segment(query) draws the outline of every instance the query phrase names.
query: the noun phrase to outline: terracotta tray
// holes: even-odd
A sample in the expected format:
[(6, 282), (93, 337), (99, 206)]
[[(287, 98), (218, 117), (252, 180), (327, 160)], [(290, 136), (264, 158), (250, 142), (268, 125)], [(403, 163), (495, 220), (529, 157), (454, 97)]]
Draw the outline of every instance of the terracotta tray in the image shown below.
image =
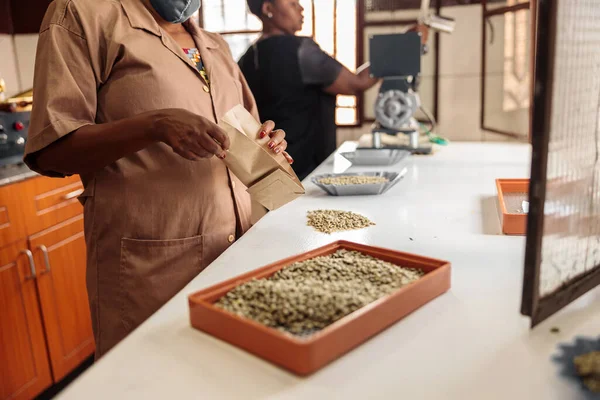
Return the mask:
[[(508, 196), (522, 194), (528, 195), (529, 185), (529, 179), (496, 179), (497, 194), (498, 198), (499, 215), (503, 233), (509, 235), (526, 235), (527, 229), (527, 213), (520, 212), (507, 204)], [(522, 199), (527, 200), (526, 196)]]
[[(193, 294), (189, 296), (190, 318), (193, 327), (241, 348), (255, 355), (300, 375), (309, 375), (328, 364), (438, 296), (450, 289), (451, 268), (448, 262), (390, 250), (342, 241), (338, 241), (309, 252), (285, 259)], [(340, 249), (354, 250), (405, 267), (422, 269), (426, 274), (419, 280), (350, 314), (316, 333), (305, 338), (296, 337), (265, 326), (251, 320), (234, 315), (214, 306), (215, 302), (232, 289), (250, 280), (269, 277), (282, 268), (295, 262), (333, 253)]]

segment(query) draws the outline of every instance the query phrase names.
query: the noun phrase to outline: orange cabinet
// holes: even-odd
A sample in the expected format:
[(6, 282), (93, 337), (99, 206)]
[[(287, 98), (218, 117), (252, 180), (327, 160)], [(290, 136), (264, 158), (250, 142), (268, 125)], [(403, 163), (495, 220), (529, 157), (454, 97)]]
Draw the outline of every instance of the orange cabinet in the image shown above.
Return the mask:
[(54, 179), (39, 177), (22, 182), (0, 187), (0, 367), (0, 400), (31, 399), (53, 384), (58, 382), (94, 353), (94, 343), (85, 282), (86, 264), (86, 251), (83, 229), (82, 207), (76, 199), (83, 190), (78, 178)]
[(30, 253), (27, 248), (24, 240), (0, 249), (0, 366), (0, 399), (31, 399), (53, 383), (47, 356), (47, 351), (36, 287), (36, 270)]
[(15, 190), (16, 185), (7, 185), (0, 188), (0, 248), (5, 246), (17, 240), (25, 238), (27, 235), (25, 216), (22, 206), (24, 201), (23, 192), (19, 190)]
[(38, 178), (26, 181), (18, 185), (20, 187), (19, 191), (24, 199), (21, 205), (26, 218), (26, 224), (28, 233), (33, 234), (52, 227), (70, 218), (72, 218), (82, 213), (82, 207), (77, 198), (83, 191), (83, 186), (77, 176), (61, 179)]
[(64, 377), (94, 352), (94, 339), (91, 324), (91, 319), (85, 283), (86, 252), (83, 229), (83, 216), (78, 216), (30, 238), (29, 246), (34, 255), (35, 264), (38, 269), (37, 283), (50, 358), (54, 379), (58, 381)]

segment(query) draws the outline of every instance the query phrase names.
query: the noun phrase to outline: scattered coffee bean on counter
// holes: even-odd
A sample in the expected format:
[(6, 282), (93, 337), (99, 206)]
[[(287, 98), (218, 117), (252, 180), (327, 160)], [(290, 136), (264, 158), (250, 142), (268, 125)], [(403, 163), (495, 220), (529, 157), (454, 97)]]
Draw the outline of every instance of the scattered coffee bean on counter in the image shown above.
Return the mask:
[(355, 185), (378, 184), (386, 183), (390, 180), (388, 178), (379, 176), (342, 176), (330, 177), (319, 179), (319, 183), (327, 185), (334, 185), (338, 186), (351, 185)]
[(397, 289), (421, 278), (424, 274), (422, 270), (404, 268), (355, 251), (341, 250), (327, 256), (322, 256), (289, 265), (268, 278), (250, 281), (235, 288), (217, 301), (216, 306), (234, 314), (250, 319), (267, 326), (295, 335), (306, 336), (326, 327), (337, 320), (370, 303), (393, 292)]
[(314, 211), (309, 211), (307, 215), (307, 225), (312, 227), (319, 232), (330, 234), (334, 232), (362, 229), (376, 224), (367, 218), (359, 214), (351, 212), (335, 210), (316, 210)]
[(600, 393), (600, 350), (575, 357), (573, 361), (575, 365), (578, 374), (583, 380), (584, 385), (591, 391), (596, 393)]

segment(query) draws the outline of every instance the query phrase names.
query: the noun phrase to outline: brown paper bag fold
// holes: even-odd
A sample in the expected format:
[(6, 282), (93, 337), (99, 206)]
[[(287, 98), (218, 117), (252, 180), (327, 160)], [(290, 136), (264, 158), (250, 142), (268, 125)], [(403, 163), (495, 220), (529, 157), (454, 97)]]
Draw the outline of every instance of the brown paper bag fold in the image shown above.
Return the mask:
[(290, 165), (282, 154), (275, 154), (265, 145), (258, 143), (258, 136), (261, 126), (243, 106), (238, 105), (226, 113), (221, 120), (219, 125), (226, 131), (230, 139), (231, 144), (224, 161), (233, 174), (246, 186), (253, 201), (258, 203), (271, 212), (277, 209), (305, 193), (305, 189)]

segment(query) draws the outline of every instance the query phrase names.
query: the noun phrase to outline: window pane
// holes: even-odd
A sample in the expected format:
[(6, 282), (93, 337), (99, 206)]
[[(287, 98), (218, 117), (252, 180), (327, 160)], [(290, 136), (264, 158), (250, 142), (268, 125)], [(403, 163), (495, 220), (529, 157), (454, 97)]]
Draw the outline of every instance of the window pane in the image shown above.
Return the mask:
[(303, 29), (297, 34), (300, 36), (313, 36), (313, 31), (312, 29), (313, 25), (313, 21), (312, 16), (313, 10), (312, 5), (314, 0), (300, 0), (300, 4), (304, 7), (304, 22)]
[[(323, 50), (331, 55), (334, 55), (334, 0), (318, 0), (314, 2), (315, 10), (315, 41), (320, 45)], [(348, 0), (340, 0), (344, 2)]]
[(529, 133), (530, 81), (530, 51), (531, 46), (530, 33), (530, 13), (528, 9), (517, 12), (511, 12), (490, 17), (489, 20), (494, 29), (494, 40), (491, 44), (489, 39), (486, 43), (485, 56), (486, 69), (483, 111), (484, 123), (485, 128), (493, 129), (525, 136)]
[(248, 12), (246, 0), (203, 0), (202, 4), (204, 28), (209, 31), (216, 32), (248, 30), (260, 30), (262, 27), (260, 20), (252, 14)]
[[(356, 70), (356, 44), (357, 28), (356, 24), (357, 0), (299, 0), (304, 9), (304, 22), (303, 29), (297, 34), (303, 36), (312, 36), (322, 49), (337, 59), (350, 70)], [(254, 30), (259, 31), (263, 28), (260, 20), (249, 12), (245, 0), (203, 0), (202, 4), (204, 28), (210, 31), (221, 33), (229, 45), (234, 58), (236, 62), (259, 37), (261, 33), (241, 34), (226, 33), (244, 30)], [(336, 104), (340, 107), (336, 111), (336, 122), (341, 125), (356, 124), (358, 117), (356, 108), (357, 100), (355, 96), (338, 96)]]
[(356, 53), (357, 49), (356, 44), (357, 28), (356, 23), (357, 13), (356, 0), (337, 0), (336, 32), (336, 59), (352, 71), (356, 70)]
[(261, 33), (255, 33), (253, 34), (223, 34), (223, 37), (229, 45), (234, 59), (237, 62), (250, 46), (250, 45), (257, 40)]
[(350, 96), (341, 95), (337, 96), (337, 106), (346, 107), (356, 107), (357, 100), (355, 96)]
[(339, 125), (352, 125), (357, 123), (357, 110), (352, 108), (336, 108), (336, 123)]

